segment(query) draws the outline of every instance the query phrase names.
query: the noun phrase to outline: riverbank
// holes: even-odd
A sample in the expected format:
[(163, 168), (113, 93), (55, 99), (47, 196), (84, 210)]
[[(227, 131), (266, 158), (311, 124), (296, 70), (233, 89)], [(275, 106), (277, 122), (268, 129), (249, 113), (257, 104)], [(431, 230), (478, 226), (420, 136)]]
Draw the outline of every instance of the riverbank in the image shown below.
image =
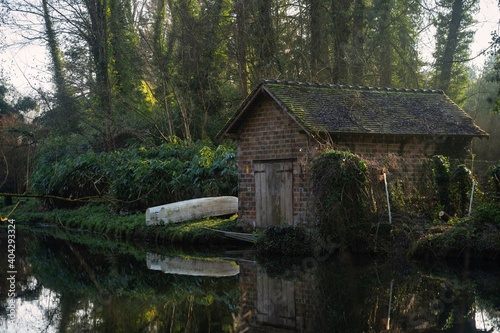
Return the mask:
[[(464, 256), (491, 259), (500, 258), (500, 206), (496, 202), (477, 206), (471, 217), (455, 218), (447, 221), (423, 219), (414, 217), (395, 215), (391, 224), (381, 218), (379, 223), (371, 221), (350, 226), (358, 231), (348, 244), (337, 244), (313, 232), (309, 233), (300, 228), (292, 227), (273, 227), (259, 234), (256, 248), (261, 256), (281, 256), (304, 257), (343, 251), (367, 253), (379, 256), (402, 256), (414, 259), (454, 259)], [(76, 209), (62, 209), (46, 210), (36, 198), (14, 202), (15, 206), (4, 207), (0, 209), (0, 216), (14, 218), (17, 225), (34, 226), (55, 226), (70, 230), (85, 232), (115, 239), (154, 244), (167, 244), (188, 246), (213, 247), (224, 245), (234, 245), (236, 241), (210, 229), (241, 232), (241, 228), (237, 226), (237, 215), (223, 218), (212, 218), (175, 224), (155, 226), (146, 226), (144, 213), (124, 214), (117, 213), (109, 206), (102, 204), (88, 204)]]
[(15, 219), (17, 225), (26, 226), (53, 226), (76, 231), (80, 231), (121, 240), (159, 244), (189, 245), (210, 247), (223, 245), (234, 244), (233, 240), (227, 239), (223, 234), (212, 231), (206, 228), (227, 231), (240, 231), (236, 226), (236, 215), (230, 217), (212, 218), (168, 225), (146, 226), (144, 213), (140, 212), (123, 214), (117, 213), (109, 206), (104, 204), (88, 204), (75, 209), (61, 209), (45, 210), (37, 199), (21, 200), (13, 212), (12, 210), (18, 202), (15, 201), (13, 206), (0, 208), (0, 215)]

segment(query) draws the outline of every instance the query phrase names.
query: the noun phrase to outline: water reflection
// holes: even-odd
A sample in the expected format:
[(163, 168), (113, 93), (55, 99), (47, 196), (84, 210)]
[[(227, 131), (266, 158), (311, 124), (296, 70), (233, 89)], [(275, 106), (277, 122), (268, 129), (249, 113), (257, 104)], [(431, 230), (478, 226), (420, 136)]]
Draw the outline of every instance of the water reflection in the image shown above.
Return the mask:
[[(88, 244), (41, 235), (24, 234), (18, 233), (18, 269), (16, 291), (16, 320), (13, 324), (7, 321), (6, 305), (7, 301), (5, 270), (0, 271), (1, 286), (0, 303), (0, 331), (5, 332), (209, 332), (227, 332), (232, 323), (233, 304), (237, 304), (239, 300), (238, 277), (210, 278), (194, 276), (179, 276), (150, 270), (145, 266), (146, 252), (120, 243), (93, 242)], [(0, 247), (6, 246), (2, 239)]]
[[(3, 267), (7, 267), (7, 256), (0, 257), (0, 331), (4, 332), (210, 332), (370, 332), (500, 332), (500, 270), (492, 264), (461, 262), (456, 265), (417, 265), (401, 261), (376, 261), (370, 258), (341, 254), (309, 266), (311, 260), (257, 261), (252, 252), (234, 252), (222, 254), (223, 259), (169, 249), (143, 249), (118, 242), (104, 241), (67, 234), (55, 238), (47, 235), (19, 232), (16, 250), (17, 262), (15, 309), (16, 323), (7, 324), (7, 274)], [(0, 248), (5, 248), (5, 238), (0, 235)]]
[(147, 267), (152, 270), (159, 270), (169, 274), (175, 274), (193, 276), (222, 277), (233, 276), (238, 275), (240, 271), (237, 262), (216, 258), (186, 257), (167, 257), (159, 254), (151, 253), (147, 253), (147, 260), (146, 258)]

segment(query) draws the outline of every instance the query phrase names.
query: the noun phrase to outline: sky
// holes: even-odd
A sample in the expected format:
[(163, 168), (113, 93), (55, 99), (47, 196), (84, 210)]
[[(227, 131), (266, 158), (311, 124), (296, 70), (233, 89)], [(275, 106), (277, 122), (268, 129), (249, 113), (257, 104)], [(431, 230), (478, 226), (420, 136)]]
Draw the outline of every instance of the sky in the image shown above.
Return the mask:
[[(493, 30), (500, 34), (500, 29), (499, 25), (500, 19), (500, 10), (498, 4), (498, 0), (481, 0), (480, 3), (481, 11), (476, 16), (476, 20), (479, 22), (473, 27), (476, 31), (474, 42), (472, 45), (473, 54), (478, 54), (482, 50), (488, 47), (492, 37), (491, 34)], [(482, 66), (487, 58), (484, 55), (474, 60), (474, 64), (478, 66)]]
[(36, 95), (36, 89), (43, 88), (50, 88), (51, 73), (48, 67), (48, 55), (46, 47), (39, 42), (26, 44), (22, 37), (15, 31), (2, 27), (0, 38), (5, 37), (4, 41), (9, 47), (4, 48), (4, 45), (0, 50), (0, 59), (1, 63), (0, 68), (4, 77), (6, 77), (8, 82), (14, 86), (16, 90), (23, 94), (32, 95)]
[[(5, 26), (0, 29), (0, 39), (5, 37), (4, 42), (9, 45), (17, 45), (7, 48), (0, 44), (0, 70), (3, 71), (3, 77), (8, 77), (8, 82), (14, 86), (17, 91), (24, 95), (36, 95), (36, 90), (40, 88), (47, 89), (51, 88), (50, 80), (51, 76), (50, 70), (47, 65), (48, 61), (48, 56), (47, 51), (44, 45), (22, 45), (23, 39), (16, 31), (8, 30)], [(480, 11), (476, 16), (477, 23), (473, 28), (476, 32), (474, 43), (472, 45), (472, 55), (475, 56), (488, 47), (491, 40), (491, 32), (495, 30), (500, 33), (499, 29), (500, 12), (497, 0), (480, 0)], [(427, 41), (423, 39), (420, 46), (430, 56), (434, 47), (431, 35)], [(473, 60), (473, 65), (478, 68), (482, 67), (487, 56), (483, 55), (478, 57)]]

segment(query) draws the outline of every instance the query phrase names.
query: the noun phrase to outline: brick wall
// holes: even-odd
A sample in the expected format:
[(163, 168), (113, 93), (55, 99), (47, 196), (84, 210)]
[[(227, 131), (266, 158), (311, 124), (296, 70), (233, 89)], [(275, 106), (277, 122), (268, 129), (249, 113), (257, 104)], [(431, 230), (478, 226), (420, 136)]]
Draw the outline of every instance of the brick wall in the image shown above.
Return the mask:
[(433, 156), (436, 150), (436, 144), (430, 139), (415, 137), (381, 136), (369, 136), (365, 135), (355, 136), (336, 137), (333, 142), (341, 149), (348, 149), (366, 159), (372, 161), (372, 166), (379, 165), (382, 172), (383, 167), (392, 164), (390, 160), (391, 156), (396, 156), (404, 158), (404, 164), (400, 165), (403, 169), (400, 171), (405, 173), (407, 179), (414, 180), (418, 180), (423, 164), (427, 158)]

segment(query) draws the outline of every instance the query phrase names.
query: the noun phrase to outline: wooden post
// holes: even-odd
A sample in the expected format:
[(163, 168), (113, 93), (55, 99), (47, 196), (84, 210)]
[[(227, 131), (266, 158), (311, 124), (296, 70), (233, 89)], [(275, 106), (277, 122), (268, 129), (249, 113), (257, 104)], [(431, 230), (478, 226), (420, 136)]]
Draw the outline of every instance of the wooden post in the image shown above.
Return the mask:
[(451, 216), (444, 211), (440, 211), (438, 214), (439, 218), (444, 221), (446, 222), (450, 220), (451, 218)]

